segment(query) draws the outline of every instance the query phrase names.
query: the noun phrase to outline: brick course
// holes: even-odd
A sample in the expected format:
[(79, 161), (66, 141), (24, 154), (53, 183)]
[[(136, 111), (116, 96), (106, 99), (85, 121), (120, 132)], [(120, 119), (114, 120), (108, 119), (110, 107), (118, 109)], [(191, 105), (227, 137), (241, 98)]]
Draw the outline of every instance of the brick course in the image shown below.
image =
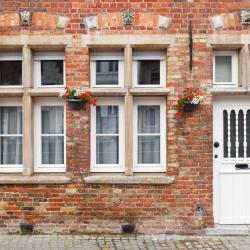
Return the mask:
[[(83, 177), (88, 175), (90, 166), (90, 122), (89, 111), (74, 111), (67, 109), (67, 174), (72, 176), (72, 183), (68, 185), (2, 185), (0, 196), (0, 232), (15, 232), (19, 230), (19, 223), (25, 221), (35, 224), (35, 230), (42, 232), (115, 232), (121, 232), (121, 224), (134, 223), (139, 233), (200, 233), (204, 227), (213, 224), (212, 197), (212, 169), (213, 165), (212, 144), (212, 109), (211, 96), (208, 95), (198, 111), (177, 119), (173, 107), (177, 93), (190, 83), (197, 81), (203, 87), (208, 88), (212, 86), (212, 49), (206, 46), (206, 35), (215, 33), (238, 34), (248, 33), (248, 27), (240, 24), (238, 14), (239, 10), (250, 8), (250, 4), (245, 1), (172, 1), (151, 0), (139, 1), (75, 1), (0, 1), (0, 35), (39, 34), (72, 34), (76, 41), (80, 34), (172, 34), (176, 35), (176, 41), (174, 46), (169, 47), (167, 58), (168, 63), (167, 84), (171, 89), (171, 94), (168, 98), (168, 134), (167, 138), (168, 152), (168, 166), (167, 174), (176, 178), (176, 183), (168, 185), (88, 185), (83, 182)], [(89, 86), (89, 50), (77, 44), (72, 48), (66, 48), (66, 81), (69, 86)], [(189, 19), (193, 21), (194, 44), (193, 71), (189, 73), (188, 26)], [(32, 27), (19, 27), (18, 10), (35, 10)], [(123, 27), (120, 13), (131, 8), (136, 11), (135, 27)], [(214, 30), (208, 18), (216, 15), (224, 15), (224, 27), (218, 30)], [(98, 16), (99, 29), (95, 30), (87, 30), (84, 18), (92, 15)], [(167, 29), (161, 29), (157, 27), (157, 19), (160, 14), (171, 18), (171, 23)], [(71, 19), (64, 29), (56, 28), (57, 16), (64, 16)], [(205, 209), (202, 215), (196, 212), (197, 204)]]

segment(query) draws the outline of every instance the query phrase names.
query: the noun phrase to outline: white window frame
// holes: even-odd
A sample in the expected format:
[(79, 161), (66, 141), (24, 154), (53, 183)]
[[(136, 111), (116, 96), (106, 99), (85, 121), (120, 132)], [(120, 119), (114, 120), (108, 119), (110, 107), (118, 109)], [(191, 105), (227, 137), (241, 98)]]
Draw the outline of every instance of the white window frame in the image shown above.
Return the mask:
[[(1, 52), (0, 55), (0, 61), (23, 61), (23, 59), (22, 52)], [(13, 86), (5, 85), (0, 85), (0, 88), (21, 88), (23, 87), (23, 83), (21, 81), (21, 85), (11, 85)], [(22, 73), (22, 79), (23, 77), (23, 71)]]
[[(15, 165), (7, 164), (0, 164), (0, 173), (21, 173), (23, 170), (23, 164), (13, 164)], [(11, 98), (2, 98), (1, 96), (0, 101), (0, 105), (1, 107), (8, 106), (19, 107), (23, 107), (22, 102), (22, 98), (21, 97), (19, 98), (9, 97)], [(24, 128), (24, 124), (22, 124), (22, 128)], [(23, 138), (23, 134), (19, 136)], [(22, 109), (22, 117), (23, 115), (23, 108)], [(13, 136), (17, 136), (16, 134)], [(23, 117), (22, 120), (23, 122)], [(2, 136), (1, 134), (0, 137)], [(9, 136), (11, 136), (10, 134)], [(24, 162), (24, 159), (23, 160)]]
[(107, 98), (103, 97), (98, 99), (98, 103), (97, 106), (116, 105), (118, 106), (119, 122), (119, 164), (97, 164), (96, 161), (96, 107), (91, 107), (91, 172), (124, 172), (125, 170), (124, 163), (125, 155), (124, 157), (125, 151), (125, 146), (124, 125), (125, 121), (124, 120), (124, 100), (121, 98), (115, 98), (117, 97), (111, 98)]
[[(167, 83), (166, 76), (166, 53), (163, 51), (138, 51), (133, 53), (132, 77), (133, 87), (144, 88), (161, 88), (166, 87), (166, 81)], [(138, 60), (159, 60), (160, 62), (160, 84), (156, 85), (157, 84), (143, 85), (139, 85), (138, 82)]]
[[(167, 131), (166, 127), (167, 121), (166, 111), (167, 113), (166, 104), (166, 98), (162, 97), (137, 97), (134, 101), (134, 144), (133, 153), (134, 157), (133, 172), (166, 172), (167, 165), (166, 160), (167, 155), (166, 144), (167, 139), (166, 136)], [(156, 106), (154, 105), (160, 106), (160, 164), (139, 164), (138, 161), (138, 157), (137, 153), (138, 143), (137, 137), (138, 137), (137, 129), (138, 123), (138, 106), (142, 106), (140, 105), (152, 106)]]
[[(50, 97), (40, 97), (35, 99), (34, 108), (34, 153), (35, 151), (34, 160), (35, 164), (34, 169), (35, 172), (66, 172), (66, 105), (64, 101), (59, 99), (55, 97), (54, 98)], [(42, 143), (41, 136), (42, 132), (41, 127), (41, 107), (43, 106), (63, 106), (64, 108), (64, 164), (43, 164), (41, 163), (42, 157)]]
[[(225, 87), (225, 85), (228, 85), (230, 87), (234, 86), (237, 87), (238, 85), (238, 55), (237, 51), (214, 51), (213, 54), (213, 85)], [(216, 65), (215, 60), (216, 56), (231, 56), (231, 62), (232, 82), (216, 82), (216, 76), (215, 78), (216, 69)]]
[[(66, 80), (65, 69), (65, 53), (63, 52), (36, 52), (34, 53), (33, 62), (34, 68), (33, 79), (34, 87), (48, 88), (52, 88), (65, 87), (66, 83), (65, 78)], [(42, 85), (41, 80), (41, 61), (44, 60), (62, 60), (63, 62), (63, 85)]]
[[(90, 56), (90, 77), (91, 87), (100, 88), (120, 88), (124, 86), (124, 56), (122, 52), (92, 52)], [(96, 61), (101, 61), (103, 60), (118, 60), (118, 81), (117, 85), (97, 85), (96, 82)]]

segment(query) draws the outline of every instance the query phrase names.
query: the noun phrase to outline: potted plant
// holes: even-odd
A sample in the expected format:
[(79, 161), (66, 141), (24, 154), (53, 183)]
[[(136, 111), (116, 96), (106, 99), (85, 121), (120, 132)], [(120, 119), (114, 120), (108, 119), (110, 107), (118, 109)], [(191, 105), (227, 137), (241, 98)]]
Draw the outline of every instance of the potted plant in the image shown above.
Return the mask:
[(65, 87), (63, 92), (60, 95), (60, 97), (68, 101), (70, 108), (77, 110), (83, 109), (85, 110), (87, 105), (91, 105), (96, 106), (97, 100), (93, 95), (92, 92), (87, 90), (83, 91), (75, 89), (76, 88)]
[(178, 115), (176, 116), (181, 115), (181, 112), (191, 112), (195, 110), (198, 106), (200, 102), (203, 98), (204, 97), (203, 93), (201, 93), (200, 89), (195, 87), (188, 87), (184, 89), (183, 93), (178, 95), (178, 99), (176, 107), (176, 109), (179, 111), (175, 114)]

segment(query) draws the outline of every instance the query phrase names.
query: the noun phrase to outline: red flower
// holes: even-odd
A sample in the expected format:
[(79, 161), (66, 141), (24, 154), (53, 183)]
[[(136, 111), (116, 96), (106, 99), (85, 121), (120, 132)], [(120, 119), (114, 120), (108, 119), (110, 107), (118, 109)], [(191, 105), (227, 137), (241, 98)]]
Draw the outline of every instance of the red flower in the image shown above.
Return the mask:
[(90, 96), (92, 95), (92, 92), (88, 90), (86, 90), (85, 93)]
[(69, 98), (70, 94), (69, 93), (65, 93), (65, 97), (68, 98)]
[(88, 104), (91, 105), (92, 103), (91, 99), (90, 101), (89, 99)]
[(179, 94), (178, 97), (178, 99), (182, 99), (183, 97), (183, 95)]
[(68, 90), (68, 87), (64, 87), (65, 90)]
[(97, 101), (96, 97), (93, 102), (93, 106), (96, 106), (97, 102)]
[(182, 113), (178, 111), (176, 114), (176, 117), (178, 117), (182, 116)]
[(191, 94), (190, 93), (187, 97), (189, 98), (187, 99), (193, 99), (193, 95)]

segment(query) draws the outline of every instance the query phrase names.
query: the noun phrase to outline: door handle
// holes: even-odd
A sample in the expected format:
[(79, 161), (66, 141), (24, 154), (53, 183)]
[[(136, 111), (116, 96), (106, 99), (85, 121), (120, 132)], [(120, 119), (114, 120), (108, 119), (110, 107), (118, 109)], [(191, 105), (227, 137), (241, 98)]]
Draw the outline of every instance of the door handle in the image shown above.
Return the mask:
[(249, 170), (249, 165), (247, 164), (236, 164), (235, 166), (236, 170)]
[(220, 146), (219, 142), (214, 142), (213, 146), (216, 148), (218, 148)]

